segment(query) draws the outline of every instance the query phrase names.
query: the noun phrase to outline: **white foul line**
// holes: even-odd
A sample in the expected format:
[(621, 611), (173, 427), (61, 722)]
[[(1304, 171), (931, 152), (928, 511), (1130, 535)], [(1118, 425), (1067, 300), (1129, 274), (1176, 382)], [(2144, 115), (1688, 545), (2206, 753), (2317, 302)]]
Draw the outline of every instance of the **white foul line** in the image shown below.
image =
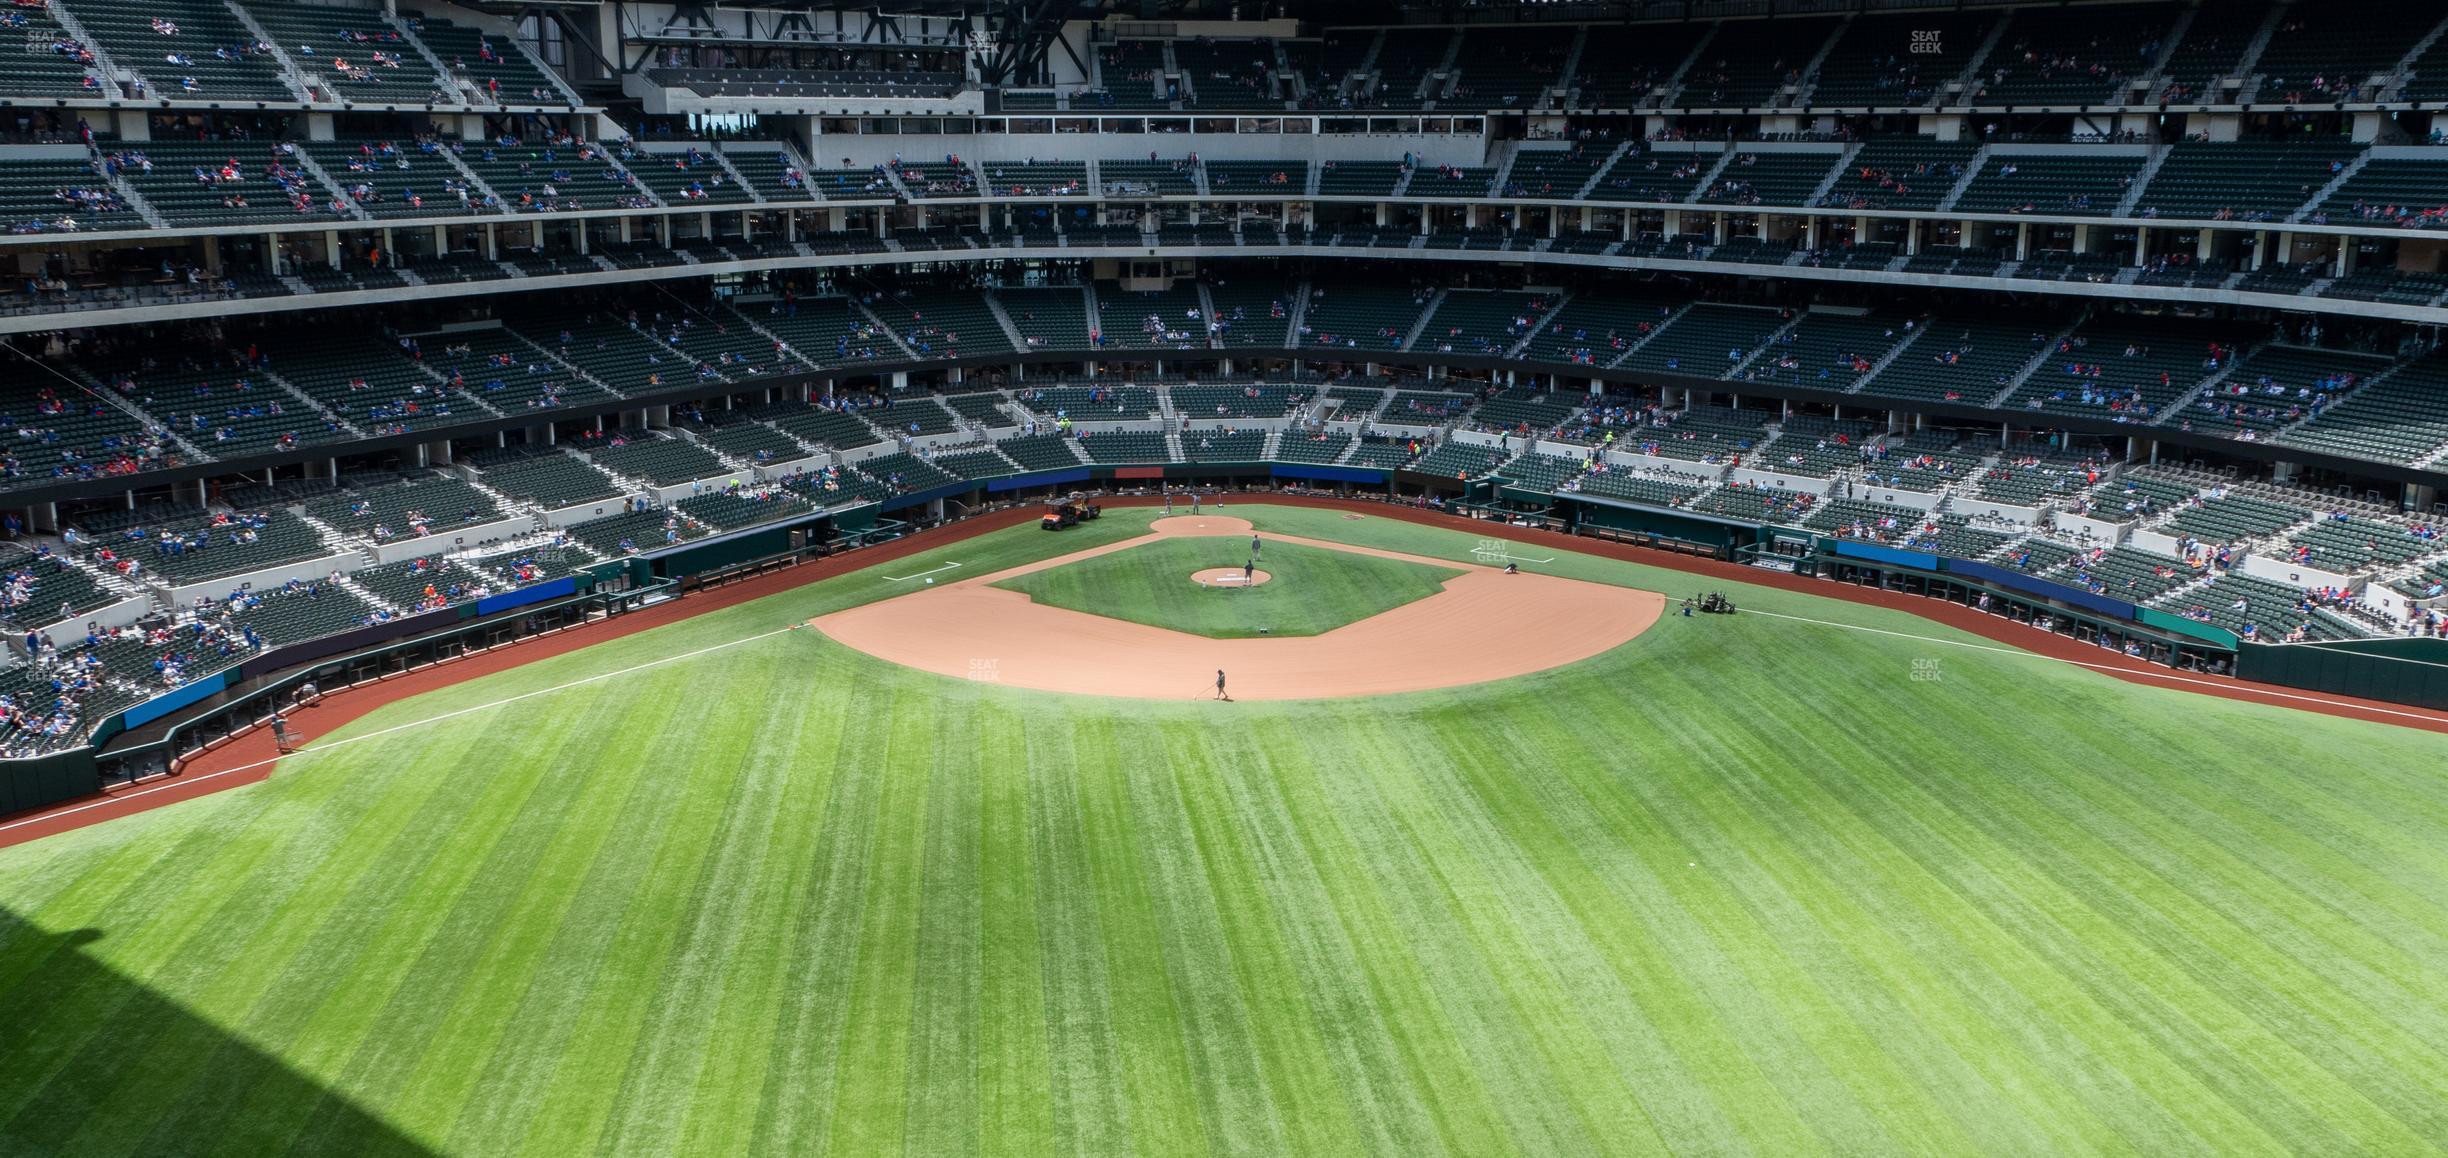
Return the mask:
[(474, 713), (699, 656), (797, 630), (797, 624), (602, 673), (560, 684), (329, 742), (323, 745), (193, 777), (174, 777), (158, 785), (0, 825), (2, 831), (53, 820), (97, 808), (103, 808), (157, 792), (254, 770), (288, 759), (323, 753), (342, 747)]
[(2439, 715), (2358, 704), (2344, 704), (2322, 697), (2271, 690), (2266, 686), (2238, 680), (2213, 680), (2109, 664), (2062, 658), (2017, 648), (1938, 638), (1910, 633), (1745, 608), (1739, 613), (1759, 615), (1822, 626), (1896, 637), (1917, 641), (2048, 661), (2115, 674), (2212, 689), (2225, 689), (2262, 697), (2296, 701), (2438, 723)]
[(911, 580), (943, 571), (960, 567), (960, 563), (952, 562), (928, 570), (901, 577), (885, 577), (887, 581), (900, 582)]

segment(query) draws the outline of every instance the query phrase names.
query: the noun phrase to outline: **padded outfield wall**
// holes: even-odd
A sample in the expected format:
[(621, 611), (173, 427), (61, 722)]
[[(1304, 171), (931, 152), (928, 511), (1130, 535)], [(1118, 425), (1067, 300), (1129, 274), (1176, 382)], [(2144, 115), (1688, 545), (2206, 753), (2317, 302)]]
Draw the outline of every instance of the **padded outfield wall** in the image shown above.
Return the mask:
[(2244, 678), (2306, 690), (2448, 711), (2448, 639), (2395, 638), (2316, 643), (2280, 644), (2249, 643), (2240, 646), (2236, 673)]

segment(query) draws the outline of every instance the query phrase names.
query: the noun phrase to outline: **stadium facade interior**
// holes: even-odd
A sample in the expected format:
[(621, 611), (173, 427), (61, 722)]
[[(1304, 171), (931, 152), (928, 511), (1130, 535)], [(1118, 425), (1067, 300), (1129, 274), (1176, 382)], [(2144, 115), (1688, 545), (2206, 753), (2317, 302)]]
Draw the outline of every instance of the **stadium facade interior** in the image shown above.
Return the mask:
[(380, 7), (269, 0), (52, 0), (11, 5), (0, 68), (5, 450), (8, 756), (93, 760), (94, 747), (292, 660), (804, 542), (849, 543), (1011, 496), (1201, 480), (1386, 493), (1839, 577), (1973, 584), (2059, 608), (2064, 631), (2111, 621), (2181, 663), (2252, 641), (2434, 637), (2448, 564), (2438, 501), (2447, 472), (2448, 9), (2364, 0), (2323, 3), (1612, 3), (867, 9), (653, 3)]

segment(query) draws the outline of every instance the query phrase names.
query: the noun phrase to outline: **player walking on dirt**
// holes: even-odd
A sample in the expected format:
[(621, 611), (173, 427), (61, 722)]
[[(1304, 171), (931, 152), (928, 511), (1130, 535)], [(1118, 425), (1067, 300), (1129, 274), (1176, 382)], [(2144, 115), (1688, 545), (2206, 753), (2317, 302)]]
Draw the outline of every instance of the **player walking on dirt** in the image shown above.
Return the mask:
[(1215, 699), (1224, 702), (1232, 702), (1226, 688), (1226, 672), (1222, 669), (1217, 669), (1215, 685), (1216, 691)]

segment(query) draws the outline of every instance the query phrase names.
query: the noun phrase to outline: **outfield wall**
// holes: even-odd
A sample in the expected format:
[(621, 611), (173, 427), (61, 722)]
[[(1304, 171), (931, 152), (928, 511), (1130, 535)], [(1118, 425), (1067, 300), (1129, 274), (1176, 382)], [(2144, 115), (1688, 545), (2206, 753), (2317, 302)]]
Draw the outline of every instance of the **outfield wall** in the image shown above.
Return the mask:
[(2432, 638), (2395, 638), (2295, 644), (2245, 644), (2238, 654), (2237, 674), (2245, 678), (2301, 689), (2448, 711), (2448, 640)]
[[(587, 569), (583, 575), (254, 656), (239, 667), (184, 687), (129, 709), (97, 729), (95, 742), (159, 719), (233, 686), (344, 652), (368, 650), (490, 617), (519, 620), (535, 605), (584, 593), (595, 584), (611, 578), (680, 580), (806, 554), (833, 535), (866, 529), (886, 508), (872, 504), (729, 534)], [(2448, 640), (2375, 640), (2336, 645), (2252, 645), (2249, 670), (2240, 658), (2238, 675), (2271, 684), (2448, 710)], [(1984, 564), (1836, 539), (1821, 539), (1822, 550), (1834, 557), (2025, 593), (2225, 650), (2238, 648), (2234, 636), (2217, 628)], [(1565, 524), (1704, 547), (1721, 559), (1761, 539), (1760, 525), (1579, 495), (1555, 496)], [(99, 750), (88, 747), (35, 759), (0, 762), (0, 810), (23, 811), (94, 792)], [(1246, 466), (1191, 465), (1153, 471), (1147, 480), (1248, 474), (1299, 483), (1326, 482), (1379, 487), (1407, 480), (1364, 468), (1278, 464)], [(1015, 486), (1086, 484), (1123, 473), (1111, 467), (1082, 468), (1014, 479)], [(976, 482), (895, 497), (892, 510), (921, 505), (949, 495), (987, 492), (991, 484)], [(1771, 572), (1741, 576), (1768, 583)], [(245, 581), (237, 577), (214, 581), (213, 587)]]

